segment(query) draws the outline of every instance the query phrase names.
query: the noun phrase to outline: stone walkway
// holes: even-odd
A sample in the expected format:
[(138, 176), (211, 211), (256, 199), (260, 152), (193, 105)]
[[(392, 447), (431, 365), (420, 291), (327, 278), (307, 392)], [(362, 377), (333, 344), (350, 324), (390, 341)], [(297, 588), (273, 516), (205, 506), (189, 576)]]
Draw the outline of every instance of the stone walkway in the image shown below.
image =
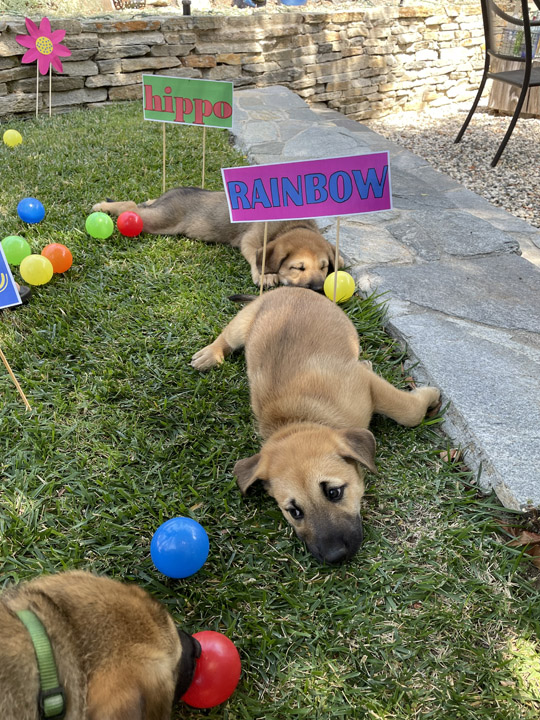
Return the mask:
[[(360, 154), (389, 150), (394, 210), (340, 218), (340, 247), (362, 292), (384, 294), (388, 301), (388, 331), (406, 345), (417, 380), (440, 387), (447, 407), (443, 428), (454, 444), (462, 447), (468, 466), (478, 473), (481, 487), (494, 489), (504, 506), (517, 509), (540, 505), (540, 270), (534, 263), (540, 264), (540, 231), (467, 190), (417, 156), (359, 124), (329, 109), (312, 110), (303, 100), (284, 87), (236, 91), (234, 136), (240, 149), (246, 153), (249, 165)], [(329, 241), (336, 241), (336, 219), (319, 222)]]

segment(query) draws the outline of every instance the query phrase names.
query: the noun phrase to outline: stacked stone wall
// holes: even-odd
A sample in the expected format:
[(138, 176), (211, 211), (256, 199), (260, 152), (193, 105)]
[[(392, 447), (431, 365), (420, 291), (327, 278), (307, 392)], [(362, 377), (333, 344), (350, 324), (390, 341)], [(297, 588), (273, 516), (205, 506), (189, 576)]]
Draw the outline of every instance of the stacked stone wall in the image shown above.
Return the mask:
[[(142, 73), (233, 81), (236, 87), (286, 85), (309, 102), (321, 102), (357, 120), (384, 116), (397, 110), (417, 110), (471, 101), (478, 84), (482, 62), (483, 27), (478, 5), (439, 8), (417, 7), (368, 8), (352, 12), (299, 12), (237, 16), (132, 16), (55, 20), (51, 25), (68, 30), (62, 43), (72, 50), (71, 56), (63, 60), (64, 74), (52, 73), (52, 111), (61, 112), (75, 106), (88, 106), (142, 97)], [(20, 63), (25, 49), (18, 45), (14, 35), (27, 33), (22, 18), (0, 18), (0, 116), (34, 113), (36, 102), (36, 67)], [(39, 102), (42, 109), (48, 108), (48, 77), (40, 78)]]

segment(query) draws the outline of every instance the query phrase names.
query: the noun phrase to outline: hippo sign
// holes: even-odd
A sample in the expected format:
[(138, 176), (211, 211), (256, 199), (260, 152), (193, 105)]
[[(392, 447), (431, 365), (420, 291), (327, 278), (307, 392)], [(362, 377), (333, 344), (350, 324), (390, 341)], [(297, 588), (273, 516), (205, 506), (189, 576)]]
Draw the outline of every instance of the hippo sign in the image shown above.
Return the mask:
[(231, 128), (233, 117), (233, 83), (229, 82), (150, 75), (143, 75), (143, 111), (145, 120), (169, 123), (176, 123), (221, 128)]

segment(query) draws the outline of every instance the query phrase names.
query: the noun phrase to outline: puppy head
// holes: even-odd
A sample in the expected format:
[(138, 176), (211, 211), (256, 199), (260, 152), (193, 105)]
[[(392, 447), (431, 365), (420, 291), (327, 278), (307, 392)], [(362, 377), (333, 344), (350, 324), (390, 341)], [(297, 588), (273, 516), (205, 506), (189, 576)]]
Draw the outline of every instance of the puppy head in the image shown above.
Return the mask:
[[(290, 286), (305, 287), (319, 292), (323, 290), (324, 281), (328, 274), (334, 270), (335, 248), (318, 233), (308, 229), (299, 227), (287, 232), (268, 243), (265, 264), (265, 273), (277, 274), (281, 284)], [(263, 250), (259, 249), (256, 258), (258, 270), (262, 271)], [(343, 267), (344, 261), (340, 256), (338, 265)]]
[(162, 627), (167, 631), (150, 644), (144, 641), (145, 629), (135, 625), (131, 628), (133, 640), (125, 644), (124, 652), (111, 666), (111, 660), (102, 664), (89, 678), (87, 698), (89, 720), (144, 720), (150, 718), (167, 718), (171, 716), (173, 704), (179, 701), (186, 692), (193, 679), (197, 659), (201, 653), (200, 645), (196, 639), (175, 627), (169, 615)]
[[(72, 635), (73, 656), (62, 652), (59, 664), (60, 671), (84, 658), (87, 686), (84, 694), (87, 711), (75, 715), (93, 720), (139, 720), (170, 717), (174, 697), (183, 693), (192, 681), (199, 646), (196, 640), (177, 629), (171, 616), (165, 607), (140, 587), (84, 572), (74, 571), (40, 578), (30, 583), (26, 592), (33, 604), (40, 608), (54, 647), (55, 637), (68, 626)], [(70, 690), (71, 702), (75, 703), (80, 681), (75, 673)]]
[(277, 502), (284, 516), (317, 559), (329, 563), (339, 563), (351, 558), (359, 548), (363, 539), (361, 503), (364, 492), (364, 469), (376, 472), (374, 464), (375, 439), (369, 430), (341, 431), (312, 424), (297, 424), (273, 434), (258, 454), (237, 462), (234, 469), (238, 484), (244, 494), (256, 480), (261, 480), (266, 490)]

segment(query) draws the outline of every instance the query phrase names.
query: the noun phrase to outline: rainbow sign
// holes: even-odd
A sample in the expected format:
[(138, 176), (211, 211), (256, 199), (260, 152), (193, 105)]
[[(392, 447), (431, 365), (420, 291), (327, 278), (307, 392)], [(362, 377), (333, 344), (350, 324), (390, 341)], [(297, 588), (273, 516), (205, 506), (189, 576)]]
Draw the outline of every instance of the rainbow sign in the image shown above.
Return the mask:
[(231, 222), (263, 222), (276, 220), (299, 219), (348, 215), (392, 209), (389, 160), (388, 151), (370, 154), (266, 165), (223, 168), (222, 175), (228, 203)]

